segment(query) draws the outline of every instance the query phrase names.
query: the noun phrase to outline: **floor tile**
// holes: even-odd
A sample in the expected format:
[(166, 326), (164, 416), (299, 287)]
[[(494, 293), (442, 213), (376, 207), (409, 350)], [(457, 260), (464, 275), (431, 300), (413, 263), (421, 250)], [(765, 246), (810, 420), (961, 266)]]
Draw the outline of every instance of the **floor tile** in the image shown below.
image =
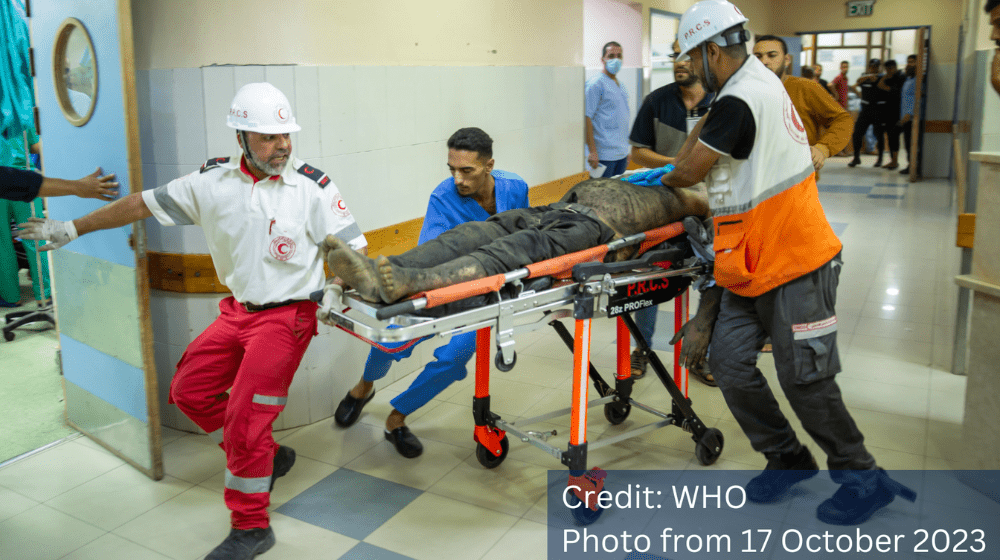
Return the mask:
[[(124, 465), (55, 497), (47, 501), (47, 505), (105, 530), (109, 532), (190, 488), (193, 484), (168, 476), (159, 481), (154, 481), (129, 465)], [(126, 495), (130, 497), (127, 502), (109, 505), (109, 498), (116, 495)]]
[(97, 539), (105, 533), (101, 529), (42, 504), (0, 522), (0, 558), (23, 560), (55, 560)]
[(111, 533), (108, 533), (65, 556), (61, 560), (169, 560), (169, 557), (163, 555)]
[[(366, 542), (418, 560), (439, 560), (445, 558), (480, 558), (497, 543), (518, 520), (518, 518), (434, 494), (424, 493), (366, 538)], [(454, 527), (462, 527), (462, 531), (455, 531)]]
[(164, 470), (166, 474), (193, 484), (199, 484), (212, 477), (224, 471), (226, 467), (225, 455), (221, 448), (206, 435), (187, 435), (163, 446)]
[(360, 542), (354, 547), (338, 559), (341, 560), (412, 560), (410, 557), (401, 555), (364, 542)]
[(298, 560), (327, 560), (338, 557), (346, 553), (358, 544), (358, 540), (294, 518), (276, 512), (271, 514), (271, 524), (276, 536), (276, 545), (267, 553), (273, 558), (284, 558)]
[(488, 469), (481, 465), (475, 456), (471, 456), (457, 466), (426, 491), (488, 509), (520, 517), (544, 494), (548, 469), (543, 467), (508, 457), (498, 466), (492, 469)]
[(282, 515), (362, 541), (421, 494), (419, 490), (343, 468), (333, 473), (279, 507), (276, 511)]
[(919, 323), (887, 319), (867, 317), (863, 317), (859, 320), (854, 335), (870, 335), (903, 340), (909, 340), (927, 343), (933, 343), (932, 335), (933, 331), (932, 325), (928, 323)]
[(401, 456), (392, 444), (383, 437), (383, 441), (345, 466), (349, 469), (375, 477), (394, 482), (413, 488), (424, 490), (430, 487), (461, 462), (475, 452), (470, 448), (451, 445), (433, 440), (423, 441), (424, 451), (419, 457), (411, 459)]
[(924, 455), (926, 449), (928, 422), (925, 418), (917, 418), (856, 408), (851, 410), (851, 415), (864, 435), (866, 445), (898, 451), (916, 455)]
[(2, 521), (19, 514), (38, 505), (39, 502), (26, 497), (8, 488), (0, 486), (0, 521)]
[(295, 449), (298, 457), (304, 457), (338, 466), (345, 465), (384, 440), (382, 433), (384, 429), (360, 422), (349, 428), (342, 428), (336, 425), (332, 418), (328, 418), (302, 428), (294, 434), (285, 439), (281, 443)]
[(114, 534), (176, 560), (193, 560), (205, 555), (223, 541), (230, 531), (230, 513), (219, 494), (195, 485), (190, 489), (169, 500), (114, 530)]
[[(42, 502), (52, 498), (125, 464), (122, 460), (103, 450), (94, 450), (70, 440), (0, 469), (0, 484), (34, 500)], [(67, 469), (67, 465), (72, 465), (73, 469)]]
[(924, 365), (930, 365), (932, 350), (932, 345), (928, 343), (877, 336), (866, 334), (854, 333), (851, 338), (850, 345), (850, 352), (857, 354), (862, 354)]
[(482, 560), (542, 560), (546, 559), (547, 525), (521, 518), (482, 558)]

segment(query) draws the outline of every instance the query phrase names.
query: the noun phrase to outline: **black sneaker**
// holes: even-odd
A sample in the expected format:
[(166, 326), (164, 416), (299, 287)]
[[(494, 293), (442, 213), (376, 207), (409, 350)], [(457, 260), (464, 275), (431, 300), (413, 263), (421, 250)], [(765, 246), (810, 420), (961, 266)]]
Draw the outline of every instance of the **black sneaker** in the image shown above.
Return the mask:
[(853, 159), (852, 161), (848, 163), (848, 167), (855, 167), (861, 163), (860, 159)]
[(232, 529), (228, 537), (206, 556), (205, 560), (250, 560), (270, 549), (276, 543), (272, 528), (268, 527), (243, 530), (237, 529)]
[(637, 349), (631, 353), (630, 363), (631, 371), (631, 378), (637, 380), (644, 377), (649, 363), (649, 359), (647, 355), (642, 354), (641, 350)]
[(273, 466), (270, 484), (269, 492), (272, 492), (276, 479), (281, 477), (287, 474), (295, 463), (296, 455), (294, 449), (286, 446), (279, 446), (273, 458)]
[(866, 495), (862, 495), (862, 490), (859, 486), (844, 484), (835, 492), (833, 496), (820, 504), (817, 509), (817, 519), (828, 524), (846, 526), (857, 525), (865, 522), (878, 510), (892, 502), (897, 495), (911, 502), (915, 501), (916, 493), (911, 489), (891, 479), (883, 469), (878, 469), (876, 490)]
[(767, 465), (762, 473), (750, 480), (746, 487), (747, 499), (755, 503), (771, 503), (777, 500), (789, 489), (798, 482), (809, 479), (818, 473), (818, 467), (807, 447), (803, 446), (799, 452), (780, 455), (769, 457)]

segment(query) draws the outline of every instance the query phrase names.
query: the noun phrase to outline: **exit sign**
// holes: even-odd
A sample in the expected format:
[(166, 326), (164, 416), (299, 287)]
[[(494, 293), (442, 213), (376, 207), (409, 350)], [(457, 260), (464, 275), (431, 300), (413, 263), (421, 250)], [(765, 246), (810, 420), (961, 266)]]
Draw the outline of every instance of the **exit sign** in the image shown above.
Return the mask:
[(847, 2), (847, 17), (871, 16), (873, 12), (873, 6), (876, 0), (853, 0)]

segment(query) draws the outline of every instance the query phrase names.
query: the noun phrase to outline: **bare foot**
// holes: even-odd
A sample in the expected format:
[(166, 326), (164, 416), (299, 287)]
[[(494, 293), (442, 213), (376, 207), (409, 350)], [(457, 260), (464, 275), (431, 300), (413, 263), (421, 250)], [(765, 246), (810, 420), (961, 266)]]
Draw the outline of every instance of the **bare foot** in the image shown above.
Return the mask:
[(350, 248), (346, 243), (332, 235), (328, 235), (324, 242), (328, 249), (326, 260), (332, 272), (357, 291), (363, 299), (374, 302), (380, 301), (376, 272), (373, 261)]
[(393, 410), (387, 418), (386, 425), (386, 430), (390, 432), (396, 429), (405, 425), (405, 420), (406, 416), (401, 413), (397, 410), (393, 409)]
[(376, 261), (378, 291), (384, 301), (390, 303), (417, 292), (412, 289), (410, 280), (407, 275), (403, 270), (392, 265), (385, 256), (379, 256)]

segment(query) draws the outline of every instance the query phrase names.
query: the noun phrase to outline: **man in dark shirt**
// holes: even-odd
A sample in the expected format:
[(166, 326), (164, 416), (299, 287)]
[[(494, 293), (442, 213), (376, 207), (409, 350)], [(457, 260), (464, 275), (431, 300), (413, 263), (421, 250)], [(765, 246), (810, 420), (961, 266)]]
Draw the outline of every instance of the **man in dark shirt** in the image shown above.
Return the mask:
[(869, 126), (874, 126), (874, 131), (877, 139), (878, 157), (875, 167), (881, 167), (884, 148), (883, 127), (878, 104), (885, 105), (885, 98), (880, 94), (881, 90), (877, 86), (881, 77), (879, 73), (882, 62), (878, 59), (872, 59), (868, 65), (867, 72), (857, 80), (856, 87), (860, 89), (861, 105), (861, 110), (854, 127), (853, 138), (854, 159), (847, 166), (854, 167), (860, 163), (861, 146), (866, 132)]
[(45, 177), (35, 172), (8, 167), (0, 166), (0, 198), (22, 202), (29, 202), (37, 197), (49, 197), (74, 195), (83, 198), (96, 198), (106, 200), (113, 200), (117, 194), (118, 183), (114, 182), (115, 174), (100, 176), (101, 170), (97, 170), (92, 174), (78, 180), (67, 180)]
[(886, 60), (885, 67), (886, 71), (876, 84), (885, 102), (881, 105), (877, 105), (882, 126), (887, 135), (891, 160), (888, 164), (884, 165), (884, 169), (895, 169), (899, 167), (898, 161), (900, 128), (896, 126), (900, 115), (901, 91), (906, 78), (905, 74), (899, 70), (895, 60)]
[[(638, 164), (650, 168), (656, 168), (671, 164), (697, 122), (708, 110), (714, 96), (710, 93), (706, 93), (698, 77), (691, 70), (689, 61), (676, 61), (673, 70), (675, 82), (656, 89), (647, 96), (638, 112), (629, 139), (631, 146), (631, 159)], [(634, 312), (634, 319), (647, 344), (651, 344), (654, 335), (658, 306), (653, 306)], [(632, 376), (637, 379), (643, 377), (648, 367), (648, 357), (637, 348), (631, 355)], [(714, 381), (709, 372), (707, 362), (691, 370), (698, 380), (714, 386)], [(675, 56), (681, 52), (676, 39), (673, 46)]]

